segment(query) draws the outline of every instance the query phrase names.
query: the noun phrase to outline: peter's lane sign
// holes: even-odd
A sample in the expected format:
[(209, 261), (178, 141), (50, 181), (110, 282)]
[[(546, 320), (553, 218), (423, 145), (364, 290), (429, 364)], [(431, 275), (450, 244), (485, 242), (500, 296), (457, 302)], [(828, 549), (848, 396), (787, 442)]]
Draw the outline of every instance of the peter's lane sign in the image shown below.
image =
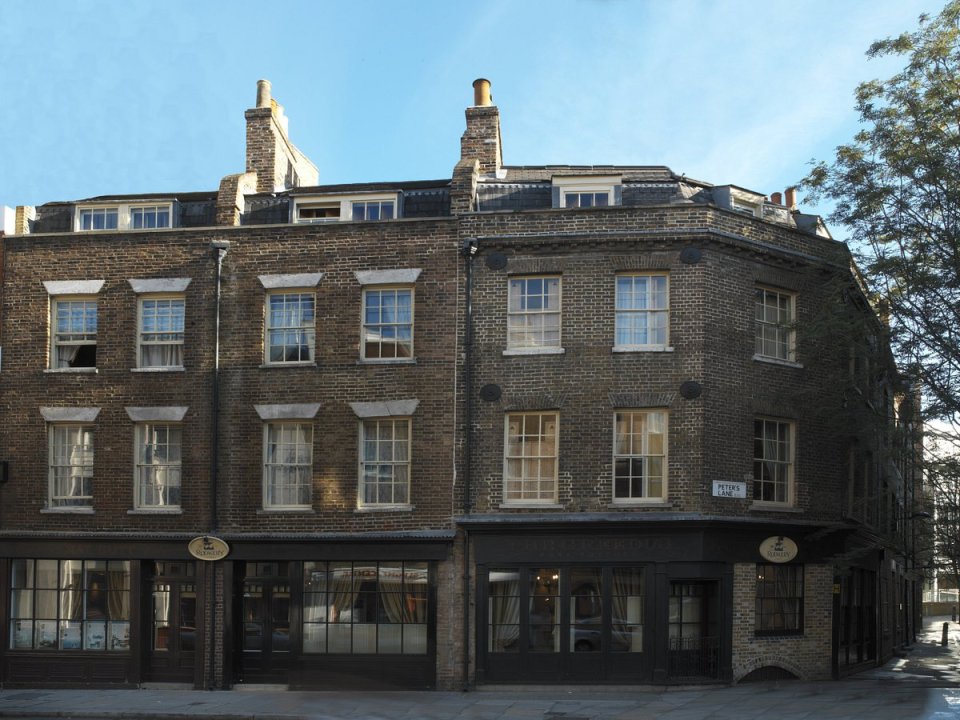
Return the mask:
[(208, 561), (215, 561), (220, 560), (226, 557), (230, 550), (229, 545), (222, 539), (212, 536), (200, 536), (191, 540), (188, 545), (188, 550), (191, 555), (199, 560)]

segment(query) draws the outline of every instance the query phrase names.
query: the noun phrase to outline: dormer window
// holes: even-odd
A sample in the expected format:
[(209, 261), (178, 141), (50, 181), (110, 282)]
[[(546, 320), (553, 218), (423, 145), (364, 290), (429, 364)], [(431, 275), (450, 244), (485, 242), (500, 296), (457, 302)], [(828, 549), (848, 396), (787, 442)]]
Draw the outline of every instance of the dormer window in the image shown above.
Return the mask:
[(91, 206), (77, 206), (75, 230), (82, 231), (162, 229), (172, 227), (173, 208), (171, 203), (134, 204), (130, 203), (120, 203), (116, 204)]
[(609, 190), (602, 192), (566, 192), (564, 196), (564, 207), (601, 207), (609, 205)]
[(394, 218), (394, 206), (395, 204), (393, 200), (375, 200), (373, 201), (353, 201), (352, 206), (352, 220), (356, 221), (371, 220), (388, 220)]
[(360, 195), (298, 197), (294, 199), (293, 222), (305, 224), (355, 221), (357, 222), (391, 220), (400, 216), (398, 193), (369, 193)]
[(731, 185), (718, 186), (713, 189), (715, 203), (719, 207), (752, 217), (763, 218), (764, 195)]
[(589, 208), (621, 205), (621, 196), (622, 180), (620, 176), (556, 176), (552, 178), (553, 188), (553, 208)]
[(297, 213), (296, 217), (298, 223), (311, 223), (338, 222), (340, 219), (340, 202), (334, 203), (324, 203), (297, 205)]

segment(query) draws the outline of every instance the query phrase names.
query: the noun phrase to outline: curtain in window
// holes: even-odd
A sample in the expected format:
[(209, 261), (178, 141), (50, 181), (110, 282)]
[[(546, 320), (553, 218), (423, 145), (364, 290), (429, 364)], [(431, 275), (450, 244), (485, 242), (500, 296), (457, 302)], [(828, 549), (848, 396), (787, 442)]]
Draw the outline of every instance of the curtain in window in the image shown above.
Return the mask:
[(490, 610), (489, 621), (491, 628), (491, 645), (489, 649), (494, 652), (503, 651), (518, 640), (519, 636), (520, 586), (518, 570), (511, 571), (491, 571), (490, 588)]
[(169, 345), (151, 345), (142, 345), (141, 365), (145, 367), (183, 367), (183, 346), (179, 344)]
[(351, 618), (351, 613), (360, 589), (361, 581), (349, 563), (342, 565), (331, 562), (329, 590), (332, 608), (330, 616), (332, 622), (349, 622)]

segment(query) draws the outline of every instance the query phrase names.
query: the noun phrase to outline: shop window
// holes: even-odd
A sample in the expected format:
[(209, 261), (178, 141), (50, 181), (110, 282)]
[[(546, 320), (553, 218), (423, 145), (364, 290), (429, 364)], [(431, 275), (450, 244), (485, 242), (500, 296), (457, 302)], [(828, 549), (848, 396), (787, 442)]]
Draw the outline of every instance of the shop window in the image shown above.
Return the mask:
[(129, 561), (26, 559), (16, 559), (11, 562), (10, 650), (126, 652), (130, 649), (130, 565)]
[(771, 635), (800, 634), (803, 630), (803, 600), (804, 592), (803, 565), (757, 564), (757, 573), (755, 617), (757, 635)]
[(304, 563), (303, 650), (304, 654), (331, 654), (426, 655), (427, 649), (429, 567), (427, 562), (395, 561), (316, 561)]

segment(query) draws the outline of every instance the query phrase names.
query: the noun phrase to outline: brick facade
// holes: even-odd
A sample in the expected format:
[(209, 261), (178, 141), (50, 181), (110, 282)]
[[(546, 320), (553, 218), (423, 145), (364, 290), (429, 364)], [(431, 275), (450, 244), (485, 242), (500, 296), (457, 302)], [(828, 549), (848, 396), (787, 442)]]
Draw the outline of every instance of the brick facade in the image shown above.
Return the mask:
[[(735, 682), (772, 668), (809, 680), (882, 660), (909, 637), (912, 608), (898, 611), (896, 601), (912, 581), (897, 524), (878, 510), (882, 503), (910, 504), (911, 481), (877, 462), (860, 485), (850, 457), (882, 455), (876, 428), (853, 422), (845, 327), (875, 332), (877, 322), (854, 288), (846, 246), (829, 238), (818, 219), (740, 189), (687, 181), (663, 167), (503, 166), (498, 111), (480, 91), (467, 116), (460, 157), (448, 181), (313, 187), (315, 169), (287, 139), (285, 118), (261, 82), (257, 107), (247, 111), (246, 172), (224, 177), (216, 192), (157, 196), (176, 217), (166, 230), (75, 232), (76, 207), (61, 202), (17, 211), (17, 233), (4, 238), (0, 458), (10, 463), (11, 481), (0, 489), (0, 682), (85, 684), (95, 674), (120, 685), (179, 680), (214, 689), (261, 682), (325, 688), (349, 678), (359, 686), (463, 688), (486, 682), (645, 683)], [(10, 631), (17, 571), (35, 558), (128, 562), (133, 611), (128, 649), (115, 653), (45, 652)], [(182, 501), (171, 512), (134, 506), (134, 427), (129, 408), (182, 408)], [(49, 508), (49, 417), (95, 409), (93, 501), (84, 510)], [(365, 502), (360, 492), (361, 425), (367, 417), (410, 417), (410, 496), (400, 503)], [(758, 637), (754, 615), (761, 542), (790, 538), (804, 577), (803, 632)], [(182, 369), (138, 369), (138, 280), (186, 279)], [(615, 498), (615, 413), (662, 412), (665, 423), (663, 494)], [(51, 288), (97, 280), (96, 368), (51, 369)], [(266, 435), (271, 418), (286, 418), (313, 431), (306, 501), (277, 506), (265, 501)], [(649, 348), (617, 345), (617, 278), (629, 274), (666, 277), (667, 341)], [(555, 481), (545, 472), (544, 496), (521, 502), (505, 493), (505, 456), (533, 441), (508, 437), (507, 418), (525, 413), (557, 417), (556, 444), (521, 462), (556, 463)], [(544, 277), (557, 281), (559, 343), (516, 349), (507, 341), (512, 280)], [(365, 342), (388, 337), (364, 315), (364, 292), (375, 287), (409, 292), (413, 309), (413, 357), (381, 361), (364, 356)], [(314, 355), (297, 362), (272, 362), (266, 347), (272, 292), (311, 298)], [(789, 496), (774, 503), (754, 500), (754, 476), (765, 467), (754, 431), (759, 418), (789, 426)], [(168, 585), (198, 603), (196, 618), (183, 619), (179, 667), (164, 666), (158, 631), (146, 624), (153, 593)], [(758, 288), (791, 299), (791, 355), (776, 360), (756, 354)], [(389, 197), (398, 216), (383, 222), (321, 215), (297, 224), (291, 209), (303, 194), (317, 201)], [(213, 535), (230, 544), (226, 559), (192, 562), (186, 542)], [(561, 207), (562, 179), (592, 177), (611, 182), (570, 200), (598, 207)], [(870, 643), (834, 646), (853, 614), (874, 623)], [(871, 404), (908, 391), (891, 376), (887, 389), (867, 388)], [(743, 483), (747, 497), (715, 497), (714, 482)], [(874, 603), (848, 600), (847, 587), (874, 589)], [(399, 631), (411, 633), (404, 653), (389, 644)], [(738, 194), (757, 206), (747, 214), (731, 204)], [(354, 645), (320, 646), (347, 631)], [(830, 326), (823, 318), (836, 315), (853, 325)], [(837, 314), (837, 297), (854, 298)]]

